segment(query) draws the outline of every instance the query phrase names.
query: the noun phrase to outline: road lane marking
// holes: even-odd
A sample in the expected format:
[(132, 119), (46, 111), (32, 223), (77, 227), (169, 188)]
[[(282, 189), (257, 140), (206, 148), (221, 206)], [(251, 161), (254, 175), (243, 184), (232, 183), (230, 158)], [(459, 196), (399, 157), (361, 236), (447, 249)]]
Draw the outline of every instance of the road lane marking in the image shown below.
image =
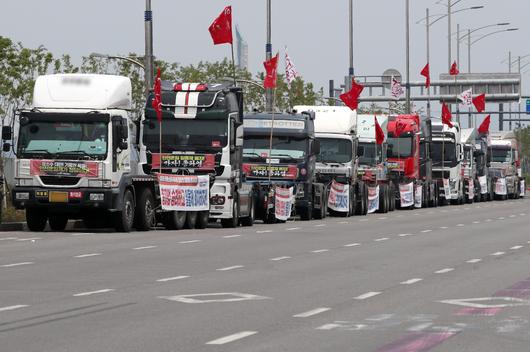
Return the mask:
[(164, 278), (156, 280), (158, 282), (166, 282), (170, 281), (179, 280), (191, 277), (189, 276), (181, 275), (183, 276), (180, 276)]
[(38, 237), (35, 237), (31, 238), (20, 238), (15, 241), (31, 241), (40, 240), (43, 238)]
[(513, 250), (517, 250), (523, 248), (523, 246), (519, 245), (518, 246), (514, 246), (509, 249)]
[(314, 225), (314, 227), (324, 227), (328, 225), (325, 224), (316, 224), (318, 225)]
[(490, 255), (495, 256), (500, 256), (505, 254), (505, 252), (500, 251), (498, 252), (493, 253)]
[(88, 253), (90, 254), (85, 254), (74, 256), (74, 258), (83, 258), (90, 257), (99, 256), (102, 254), (100, 253)]
[(386, 217), (379, 217), (376, 219), (381, 220), (385, 220), (388, 218)]
[(155, 248), (158, 246), (151, 245), (149, 246), (145, 246), (133, 248), (133, 250), (142, 250)]
[(186, 240), (188, 241), (183, 241), (177, 242), (180, 244), (188, 244), (201, 242), (201, 240)]
[(319, 250), (314, 250), (310, 252), (312, 253), (321, 253), (329, 251), (329, 249), (321, 249)]
[(380, 242), (385, 241), (390, 239), (388, 237), (384, 237), (382, 238), (374, 239), (375, 242)]
[(363, 300), (374, 297), (382, 293), (383, 292), (378, 292), (372, 291), (374, 292), (368, 292), (364, 294), (358, 296), (353, 299), (362, 300)]
[(302, 228), (298, 227), (294, 227), (292, 228), (287, 228), (286, 231), (290, 231), (299, 230)]
[(400, 237), (404, 237), (413, 236), (413, 234), (408, 233), (405, 233), (397, 235)]
[(430, 229), (425, 229), (427, 230), (422, 230), (421, 233), (428, 233), (433, 231)]
[(339, 224), (349, 224), (349, 222), (347, 221), (340, 221)]
[(410, 279), (402, 282), (399, 284), (405, 285), (409, 285), (414, 284), (423, 280), (422, 278), (412, 278), (414, 279)]
[(496, 219), (500, 220), (504, 220), (506, 218), (504, 217), (499, 217)]
[(486, 219), (485, 222), (490, 222), (493, 220), (491, 219)]
[(407, 329), (407, 331), (416, 332), (420, 332), (428, 328), (434, 324), (432, 323), (423, 323), (411, 327)]
[(517, 215), (512, 214), (508, 217), (513, 218), (517, 217), (515, 216)]
[(298, 318), (305, 318), (313, 316), (331, 310), (331, 308), (321, 307), (322, 308), (318, 308), (305, 312), (294, 315), (293, 316), (293, 317)]
[(72, 295), (75, 297), (88, 296), (96, 294), (105, 293), (114, 291), (114, 289), (100, 289), (102, 290), (84, 292), (79, 293), (75, 294)]
[(7, 264), (0, 266), (5, 268), (21, 266), (26, 265), (30, 265), (35, 263), (33, 262), (21, 262), (17, 263)]
[(236, 234), (234, 235), (227, 235), (222, 237), (227, 239), (231, 238), (241, 237), (241, 235)]
[(236, 269), (244, 268), (244, 266), (242, 265), (237, 265), (233, 266), (227, 267), (216, 269), (218, 271), (228, 271)]
[(446, 268), (442, 269), (434, 272), (437, 274), (442, 274), (450, 272), (454, 270), (454, 268)]
[(0, 307), (0, 312), (7, 311), (9, 311), (26, 307), (28, 307), (28, 305), (14, 305), (12, 306)]
[(457, 227), (463, 227), (466, 225), (464, 224), (457, 224)]
[(273, 231), (271, 230), (260, 230), (258, 231), (255, 232), (259, 234), (266, 233), (270, 233)]
[(271, 258), (268, 260), (273, 261), (279, 261), (293, 258), (289, 256), (282, 256), (280, 257)]
[(257, 331), (243, 331), (237, 333), (220, 338), (208, 342), (205, 344), (212, 345), (221, 345), (236, 341), (253, 335), (257, 333)]
[(483, 259), (478, 259), (479, 258), (475, 259), (471, 259), (465, 262), (468, 263), (473, 263), (471, 264), (476, 263), (483, 261), (481, 260)]
[(438, 228), (442, 229), (448, 229), (448, 227), (444, 226), (442, 226)]
[(17, 237), (6, 237), (4, 238), (0, 238), (0, 241), (9, 240), (15, 240), (19, 238)]
[(370, 220), (368, 219), (361, 219), (358, 221), (362, 222), (366, 222)]
[(477, 221), (473, 221), (473, 224), (478, 224), (481, 222)]
[(352, 243), (344, 245), (344, 247), (352, 247), (359, 246), (362, 244), (358, 243)]

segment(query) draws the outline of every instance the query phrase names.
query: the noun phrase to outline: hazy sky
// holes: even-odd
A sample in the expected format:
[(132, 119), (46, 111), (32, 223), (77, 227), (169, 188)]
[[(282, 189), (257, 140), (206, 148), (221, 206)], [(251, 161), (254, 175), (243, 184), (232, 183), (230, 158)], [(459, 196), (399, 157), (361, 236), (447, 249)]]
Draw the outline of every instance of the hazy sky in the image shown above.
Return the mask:
[[(69, 53), (77, 63), (81, 56), (94, 52), (114, 54), (143, 53), (144, 46), (143, 0), (4, 0), (0, 6), (0, 34), (21, 42), (28, 47), (43, 45), (56, 54)], [(249, 46), (250, 69), (255, 72), (262, 69), (265, 41), (265, 0), (153, 0), (155, 55), (165, 60), (187, 64), (205, 60), (217, 60), (229, 54), (229, 46), (213, 46), (207, 28), (223, 7), (229, 4), (233, 6), (234, 18)], [(327, 90), (328, 79), (342, 80), (348, 69), (348, 0), (272, 0), (273, 12), (273, 51), (288, 45), (290, 55), (304, 78)], [(355, 67), (357, 75), (380, 75), (385, 69), (393, 67), (405, 74), (405, 26), (404, 22), (405, 0), (354, 0), (355, 20)], [(514, 56), (530, 54), (530, 0), (462, 0), (455, 9), (483, 4), (485, 9), (459, 13), (453, 16), (454, 32), (458, 22), (463, 30), (500, 22), (511, 22), (513, 27), (520, 28), (518, 32), (502, 33), (480, 41), (472, 47), (472, 71), (507, 72), (507, 64), (501, 64), (511, 49)], [(436, 0), (411, 0), (411, 80), (421, 80), (419, 73), (426, 61), (425, 46), (425, 26), (415, 23), (424, 16), (426, 7), (430, 7), (433, 14), (446, 12), (446, 6), (436, 5)], [(432, 26), (431, 43), (431, 74), (435, 77), (447, 67), (447, 20), (442, 20)], [(461, 45), (462, 72), (467, 69), (467, 45)], [(493, 28), (478, 32), (486, 35)]]

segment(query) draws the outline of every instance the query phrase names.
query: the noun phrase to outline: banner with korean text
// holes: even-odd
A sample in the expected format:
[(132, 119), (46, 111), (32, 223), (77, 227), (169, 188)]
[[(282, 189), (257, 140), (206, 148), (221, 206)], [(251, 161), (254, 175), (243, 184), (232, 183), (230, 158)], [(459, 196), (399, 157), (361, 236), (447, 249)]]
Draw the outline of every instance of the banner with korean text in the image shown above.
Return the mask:
[(158, 181), (160, 186), (161, 204), (163, 210), (176, 211), (200, 211), (209, 210), (209, 176), (188, 176), (157, 174)]

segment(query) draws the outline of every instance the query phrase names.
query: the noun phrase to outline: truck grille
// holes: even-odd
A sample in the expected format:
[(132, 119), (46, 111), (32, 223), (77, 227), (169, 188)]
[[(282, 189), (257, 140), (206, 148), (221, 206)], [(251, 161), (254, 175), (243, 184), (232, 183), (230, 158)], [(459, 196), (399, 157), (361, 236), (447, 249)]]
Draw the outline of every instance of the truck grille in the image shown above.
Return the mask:
[(66, 186), (72, 186), (76, 185), (79, 181), (81, 177), (71, 177), (51, 176), (40, 176), (40, 178), (43, 184), (47, 185)]

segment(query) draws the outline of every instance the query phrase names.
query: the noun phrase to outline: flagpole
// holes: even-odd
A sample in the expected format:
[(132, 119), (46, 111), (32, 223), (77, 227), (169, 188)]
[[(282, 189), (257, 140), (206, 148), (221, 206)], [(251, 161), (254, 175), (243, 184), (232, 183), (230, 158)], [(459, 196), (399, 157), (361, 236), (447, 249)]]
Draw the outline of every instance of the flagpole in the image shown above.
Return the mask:
[(235, 57), (234, 52), (234, 46), (232, 42), (231, 45), (231, 50), (232, 64), (233, 74), (234, 86), (237, 86), (236, 75)]
[(272, 110), (271, 125), (269, 141), (269, 150), (268, 159), (269, 157), (268, 164), (268, 181), (270, 187), (271, 181), (271, 175), (272, 173), (271, 168), (272, 156), (271, 158), (272, 151), (272, 147), (273, 131), (274, 127), (275, 117), (274, 105), (276, 88), (273, 88), (272, 91), (273, 92), (272, 99), (272, 106), (273, 106)]
[(159, 122), (159, 171), (161, 175), (162, 173), (162, 117)]
[[(426, 27), (427, 47), (427, 63), (429, 66), (430, 56), (430, 25), (429, 8), (427, 8), (426, 11)], [(430, 102), (431, 97), (430, 92), (431, 92), (430, 87), (430, 83), (427, 89), (427, 116), (429, 120), (431, 117), (431, 100)]]

